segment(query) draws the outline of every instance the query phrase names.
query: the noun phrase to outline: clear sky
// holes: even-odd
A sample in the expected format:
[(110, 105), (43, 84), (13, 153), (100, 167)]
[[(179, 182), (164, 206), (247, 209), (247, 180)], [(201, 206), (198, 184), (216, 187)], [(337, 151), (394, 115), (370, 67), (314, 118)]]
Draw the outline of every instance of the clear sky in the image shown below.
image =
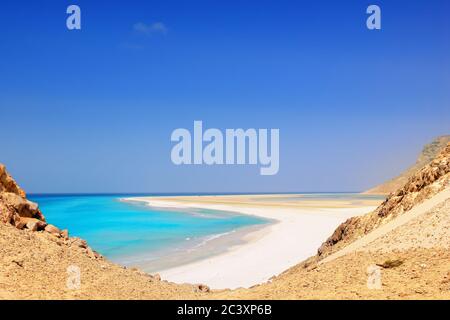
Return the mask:
[[(450, 0), (396, 1), (268, 1), (200, 0), (118, 1), (66, 0), (10, 1), (0, 3), (0, 113), (1, 133), (0, 160), (28, 192), (269, 192), (292, 191), (360, 191), (389, 178), (412, 163), (423, 145), (437, 136), (450, 133)], [(192, 128), (194, 120), (202, 120), (207, 128), (280, 128), (280, 172), (274, 176), (260, 176), (258, 166), (174, 166), (170, 159), (170, 133), (177, 128)], [(366, 9), (369, 4), (378, 4), (382, 11), (382, 30), (372, 32), (366, 28)], [(82, 13), (82, 30), (70, 31), (66, 28), (66, 7), (71, 4), (80, 5)]]

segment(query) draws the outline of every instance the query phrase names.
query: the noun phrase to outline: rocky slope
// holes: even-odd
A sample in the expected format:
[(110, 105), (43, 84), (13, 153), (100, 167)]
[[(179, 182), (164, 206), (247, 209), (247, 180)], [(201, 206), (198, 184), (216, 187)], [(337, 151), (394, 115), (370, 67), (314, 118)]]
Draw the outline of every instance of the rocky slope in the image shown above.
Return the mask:
[[(0, 299), (175, 299), (179, 298), (188, 299), (202, 298), (209, 290), (206, 286), (198, 285), (178, 285), (161, 281), (158, 275), (148, 275), (136, 269), (127, 269), (109, 262), (90, 248), (84, 240), (69, 236), (67, 231), (60, 231), (57, 227), (47, 223), (43, 215), (36, 204), (29, 201), (25, 198), (25, 192), (20, 188), (6, 171), (4, 166), (0, 164)], [(79, 270), (79, 282), (79, 286), (70, 285), (74, 275), (74, 270)]]
[(27, 200), (25, 192), (21, 189), (7, 172), (4, 165), (0, 164), (0, 220), (13, 225), (20, 229), (27, 228), (35, 230), (33, 231), (44, 229), (47, 225), (47, 224), (43, 215), (36, 204)]
[(450, 143), (448, 143), (438, 156), (424, 167), (411, 176), (404, 186), (389, 195), (387, 199), (373, 212), (361, 217), (355, 217), (351, 218), (339, 226), (335, 231), (332, 236), (328, 238), (318, 250), (318, 258), (320, 259), (338, 250), (347, 244), (357, 239), (362, 237), (379, 226), (406, 212), (416, 205), (432, 197), (450, 185)]
[(446, 135), (437, 138), (432, 142), (424, 146), (424, 147), (417, 160), (415, 164), (406, 170), (396, 177), (386, 182), (368, 190), (363, 193), (370, 194), (388, 194), (398, 189), (404, 185), (412, 175), (413, 175), (419, 170), (432, 161), (447, 144), (450, 140), (450, 135)]
[[(216, 297), (231, 299), (344, 299), (450, 299), (450, 270), (449, 266), (450, 256), (450, 197), (412, 221), (395, 229), (383, 236), (354, 251), (327, 262), (322, 263), (313, 259), (303, 262), (274, 278), (271, 282), (256, 286), (248, 290), (244, 289), (228, 292), (217, 293)], [(369, 269), (379, 267), (381, 287), (377, 289), (369, 288), (367, 284), (369, 279)]]
[[(217, 293), (218, 297), (234, 299), (450, 299), (450, 142), (435, 159), (408, 179), (406, 184), (390, 195), (375, 211), (364, 216), (352, 218), (338, 227), (333, 234), (318, 250), (318, 254), (273, 278), (271, 282), (256, 286), (250, 289), (243, 289), (230, 292)], [(379, 268), (381, 287), (378, 289), (368, 288), (369, 268)], [(373, 239), (372, 235), (392, 224), (396, 225), (400, 219), (407, 221)], [(412, 216), (411, 211), (418, 211), (422, 207), (432, 207)], [(346, 250), (357, 243), (363, 243), (352, 250)]]
[[(213, 298), (234, 299), (386, 299), (390, 300), (419, 299), (450, 299), (450, 273), (449, 268), (450, 250), (439, 248), (431, 249), (416, 248), (407, 250), (386, 252), (374, 251), (364, 251), (346, 255), (323, 265), (311, 265), (307, 267), (302, 263), (290, 269), (270, 282), (247, 289), (215, 293)], [(368, 268), (375, 265), (384, 266), (380, 267), (381, 273), (382, 287), (378, 289), (369, 289), (367, 285), (368, 277)], [(389, 261), (399, 261), (397, 265), (389, 265)]]

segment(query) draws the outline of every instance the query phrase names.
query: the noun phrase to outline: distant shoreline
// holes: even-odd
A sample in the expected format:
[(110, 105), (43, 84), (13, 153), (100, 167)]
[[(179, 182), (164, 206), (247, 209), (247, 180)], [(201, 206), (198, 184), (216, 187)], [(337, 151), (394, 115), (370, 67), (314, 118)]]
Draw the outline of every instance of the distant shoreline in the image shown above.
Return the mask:
[[(121, 198), (125, 201), (142, 202), (150, 206), (175, 209), (188, 208), (219, 210), (251, 215), (271, 220), (276, 222), (251, 230), (244, 230), (240, 233), (231, 235), (236, 244), (221, 253), (210, 256), (206, 255), (203, 259), (165, 270), (160, 271), (161, 277), (166, 280), (178, 283), (204, 283), (215, 289), (249, 287), (266, 281), (314, 254), (324, 239), (328, 237), (337, 226), (349, 217), (366, 213), (374, 209), (376, 200), (363, 200), (355, 204), (348, 200), (337, 200), (331, 199), (317, 200), (287, 201), (286, 194), (259, 195), (176, 196), (152, 197), (143, 197)], [(214, 252), (214, 246), (222, 243), (214, 240), (209, 243), (211, 252)]]
[(337, 192), (333, 191), (310, 191), (306, 192), (153, 192), (155, 193), (149, 192), (33, 192), (26, 193), (28, 197), (47, 196), (54, 196), (52, 197), (61, 196), (116, 196), (125, 198), (144, 197), (165, 197), (188, 196), (244, 196), (255, 195), (259, 196), (272, 195), (330, 195), (335, 194), (346, 195), (344, 194), (353, 195), (357, 194), (370, 196), (371, 195), (375, 196), (386, 195), (384, 194), (368, 194), (364, 191), (341, 191)]

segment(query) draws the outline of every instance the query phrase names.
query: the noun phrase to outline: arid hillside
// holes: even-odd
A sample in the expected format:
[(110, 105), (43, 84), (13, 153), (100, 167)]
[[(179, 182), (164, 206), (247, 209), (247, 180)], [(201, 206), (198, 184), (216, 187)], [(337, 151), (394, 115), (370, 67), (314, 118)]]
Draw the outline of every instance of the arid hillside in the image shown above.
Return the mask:
[(396, 177), (370, 189), (364, 192), (367, 194), (388, 194), (395, 191), (406, 183), (411, 176), (430, 162), (432, 161), (447, 144), (450, 140), (450, 135), (446, 135), (437, 138), (432, 142), (424, 146), (423, 150), (418, 157), (415, 164), (410, 167)]
[[(450, 142), (435, 159), (408, 179), (406, 184), (393, 193), (373, 212), (363, 216), (350, 219), (338, 227), (333, 234), (319, 249), (317, 255), (288, 270), (268, 283), (260, 285), (248, 290), (244, 289), (220, 294), (221, 297), (232, 298), (267, 299), (450, 299)], [(379, 268), (380, 276), (380, 287), (376, 289), (367, 286), (370, 272), (374, 268)]]
[(437, 157), (409, 178), (403, 186), (392, 193), (388, 197), (375, 211), (364, 216), (351, 218), (337, 228), (333, 234), (318, 250), (318, 257), (322, 258), (338, 250), (349, 243), (366, 235), (373, 230), (412, 209), (413, 207), (434, 196), (445, 189), (449, 188), (450, 176), (450, 144), (449, 142)]
[(29, 201), (25, 198), (25, 192), (20, 188), (6, 171), (4, 165), (0, 166), (0, 299), (181, 299), (194, 299), (204, 297), (209, 288), (198, 285), (175, 285), (160, 280), (159, 276), (146, 274), (136, 269), (127, 269), (109, 262), (89, 247), (85, 240), (69, 236), (67, 229), (62, 231), (55, 226), (48, 224), (36, 204)]

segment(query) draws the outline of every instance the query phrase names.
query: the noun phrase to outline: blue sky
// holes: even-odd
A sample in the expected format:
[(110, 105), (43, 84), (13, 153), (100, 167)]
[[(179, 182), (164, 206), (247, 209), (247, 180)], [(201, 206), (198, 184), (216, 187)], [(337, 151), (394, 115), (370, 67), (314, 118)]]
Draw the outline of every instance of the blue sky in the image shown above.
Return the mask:
[[(28, 192), (269, 192), (292, 191), (354, 191), (363, 190), (396, 174), (412, 163), (423, 145), (439, 135), (450, 134), (450, 1), (419, 1), (199, 1), (66, 1), (42, 0), (38, 1), (3, 1), (0, 8), (0, 116), (2, 136), (0, 159)], [(177, 128), (192, 128), (194, 120), (202, 120), (207, 128), (280, 128), (280, 172), (274, 176), (260, 176), (257, 166), (174, 166), (170, 160), (170, 133)], [(71, 4), (80, 5), (82, 12), (82, 31), (69, 31), (66, 27), (66, 7)], [(382, 11), (382, 31), (369, 31), (365, 25), (368, 4), (378, 4)]]

